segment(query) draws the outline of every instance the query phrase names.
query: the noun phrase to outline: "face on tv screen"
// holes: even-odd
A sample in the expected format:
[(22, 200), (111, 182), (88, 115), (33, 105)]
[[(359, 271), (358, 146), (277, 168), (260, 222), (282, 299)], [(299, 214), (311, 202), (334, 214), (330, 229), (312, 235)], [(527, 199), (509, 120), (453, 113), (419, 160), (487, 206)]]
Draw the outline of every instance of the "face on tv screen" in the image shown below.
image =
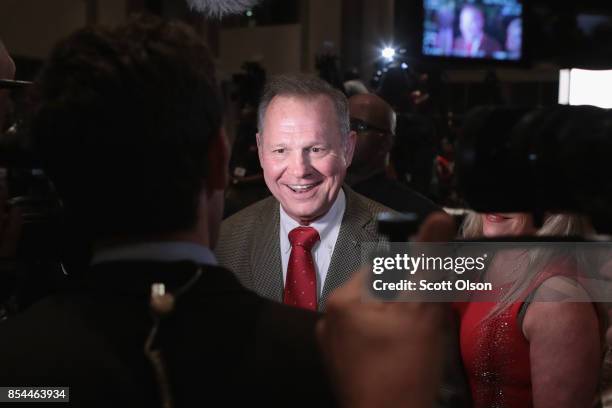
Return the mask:
[(423, 0), (424, 14), (423, 41), (423, 54), (429, 56), (519, 61), (523, 53), (523, 6), (521, 0), (483, 0), (479, 1), (457, 0)]

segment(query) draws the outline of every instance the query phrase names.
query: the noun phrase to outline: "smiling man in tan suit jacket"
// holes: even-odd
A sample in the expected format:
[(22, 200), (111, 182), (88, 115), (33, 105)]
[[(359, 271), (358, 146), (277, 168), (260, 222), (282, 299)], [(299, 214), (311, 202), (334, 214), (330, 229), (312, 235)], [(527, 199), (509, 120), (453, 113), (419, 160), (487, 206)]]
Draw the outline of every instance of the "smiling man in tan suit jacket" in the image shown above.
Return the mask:
[(343, 183), (354, 153), (356, 134), (350, 130), (347, 98), (318, 78), (295, 75), (284, 75), (273, 79), (267, 85), (259, 110), (258, 152), (266, 183), (273, 196), (252, 205), (224, 221), (216, 254), (221, 264), (231, 269), (245, 286), (270, 299), (286, 302), (288, 288), (286, 284), (293, 252), (289, 236), (291, 231), (307, 228), (316, 230), (318, 236), (311, 253), (316, 283), (310, 277), (308, 283), (316, 287), (316, 300), (309, 303), (312, 309), (324, 309), (325, 301), (331, 291), (346, 282), (362, 262), (361, 243), (381, 241), (381, 237), (377, 232), (376, 216), (389, 209), (354, 192)]

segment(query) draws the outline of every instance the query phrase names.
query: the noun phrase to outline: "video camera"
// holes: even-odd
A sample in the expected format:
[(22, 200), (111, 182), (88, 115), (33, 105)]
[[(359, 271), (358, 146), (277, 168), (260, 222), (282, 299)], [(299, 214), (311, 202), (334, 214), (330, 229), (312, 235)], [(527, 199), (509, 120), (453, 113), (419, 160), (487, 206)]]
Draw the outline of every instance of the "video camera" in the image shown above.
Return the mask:
[(558, 106), (549, 108), (531, 109), (500, 107), (486, 107), (476, 108), (467, 115), (457, 148), (456, 171), (459, 190), (471, 208), (480, 212), (531, 212), (541, 217), (546, 212), (572, 212), (590, 216), (595, 229), (601, 233), (612, 233), (612, 181), (609, 177), (609, 159), (612, 154), (612, 111), (591, 106)]

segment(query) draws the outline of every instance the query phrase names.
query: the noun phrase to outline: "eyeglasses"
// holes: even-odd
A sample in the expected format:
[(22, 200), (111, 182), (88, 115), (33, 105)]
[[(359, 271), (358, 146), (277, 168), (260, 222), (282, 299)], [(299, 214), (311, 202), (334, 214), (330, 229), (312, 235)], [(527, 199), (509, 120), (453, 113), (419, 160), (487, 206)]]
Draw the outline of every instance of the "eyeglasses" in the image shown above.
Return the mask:
[(387, 130), (379, 127), (374, 126), (360, 119), (354, 118), (350, 118), (350, 130), (357, 132), (374, 132), (386, 134), (392, 133)]
[(6, 79), (0, 79), (0, 89), (17, 89), (26, 87), (31, 85), (34, 83), (27, 81), (21, 81)]

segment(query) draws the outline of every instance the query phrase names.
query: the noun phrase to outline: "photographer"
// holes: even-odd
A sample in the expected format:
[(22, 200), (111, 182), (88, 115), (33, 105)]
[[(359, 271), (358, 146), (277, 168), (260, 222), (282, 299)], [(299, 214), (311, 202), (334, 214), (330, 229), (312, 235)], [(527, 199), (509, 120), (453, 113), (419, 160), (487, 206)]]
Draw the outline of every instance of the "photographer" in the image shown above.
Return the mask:
[[(215, 245), (222, 212), (223, 191), (227, 180), (228, 153), (222, 124), (222, 110), (210, 56), (202, 40), (189, 28), (179, 23), (140, 18), (114, 30), (86, 29), (74, 33), (55, 48), (38, 82), (42, 102), (33, 121), (31, 133), (43, 164), (63, 201), (65, 210), (95, 241), (92, 265), (78, 271), (84, 278), (65, 291), (49, 296), (0, 325), (0, 383), (6, 386), (69, 386), (71, 406), (195, 406), (221, 397), (230, 407), (251, 401), (269, 381), (280, 387), (281, 391), (258, 397), (274, 406), (287, 399), (299, 382), (309, 377), (310, 391), (303, 401), (328, 407), (334, 400), (326, 380), (316, 346), (314, 328), (318, 316), (267, 302), (241, 287), (229, 271), (219, 268), (209, 248)], [(292, 368), (299, 368), (294, 377), (285, 375)]]

